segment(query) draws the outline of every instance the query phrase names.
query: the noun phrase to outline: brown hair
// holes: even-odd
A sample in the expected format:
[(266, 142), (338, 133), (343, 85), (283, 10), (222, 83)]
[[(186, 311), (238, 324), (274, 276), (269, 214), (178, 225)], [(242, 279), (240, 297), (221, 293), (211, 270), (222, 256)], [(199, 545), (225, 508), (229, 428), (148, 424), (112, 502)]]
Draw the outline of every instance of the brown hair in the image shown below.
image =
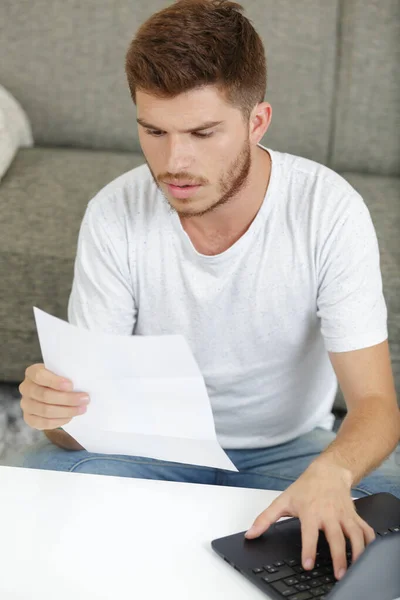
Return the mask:
[(240, 13), (244, 9), (240, 4), (227, 0), (181, 0), (154, 14), (141, 25), (126, 54), (125, 70), (132, 99), (136, 106), (136, 90), (140, 90), (161, 98), (171, 98), (181, 93), (208, 85), (215, 85), (227, 102), (241, 111), (246, 124), (255, 105), (264, 101), (267, 82), (266, 58), (262, 41), (249, 20)]

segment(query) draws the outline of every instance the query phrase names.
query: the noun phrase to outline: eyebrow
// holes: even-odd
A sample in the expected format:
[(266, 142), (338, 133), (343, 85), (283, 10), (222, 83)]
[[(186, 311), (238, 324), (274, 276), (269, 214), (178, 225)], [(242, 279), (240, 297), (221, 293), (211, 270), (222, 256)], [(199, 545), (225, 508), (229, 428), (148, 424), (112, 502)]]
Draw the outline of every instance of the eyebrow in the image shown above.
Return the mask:
[[(181, 130), (180, 133), (190, 133), (199, 131), (213, 127), (222, 123), (224, 122), (222, 121), (210, 121), (200, 125), (197, 127), (186, 130)], [(163, 130), (155, 126), (148, 123), (144, 120), (140, 118), (137, 118), (137, 122), (144, 127), (158, 131), (164, 132), (163, 131)]]

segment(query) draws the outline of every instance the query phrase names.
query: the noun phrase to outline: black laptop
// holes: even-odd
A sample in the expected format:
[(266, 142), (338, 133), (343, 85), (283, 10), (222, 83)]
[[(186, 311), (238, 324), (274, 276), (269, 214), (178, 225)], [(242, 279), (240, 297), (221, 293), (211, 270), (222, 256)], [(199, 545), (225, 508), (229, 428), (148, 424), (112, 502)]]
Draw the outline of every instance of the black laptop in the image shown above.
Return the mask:
[(310, 600), (316, 598), (322, 600), (394, 600), (400, 598), (400, 499), (389, 493), (378, 493), (354, 501), (357, 512), (375, 531), (376, 539), (368, 545), (358, 559), (352, 565), (350, 540), (346, 539), (346, 546), (348, 569), (344, 577), (338, 582), (335, 578), (328, 543), (323, 532), (319, 533), (316, 562), (312, 571), (305, 571), (301, 565), (301, 531), (299, 518), (292, 518), (277, 522), (258, 538), (249, 541), (244, 537), (245, 531), (211, 541), (212, 547), (218, 555), (268, 595), (271, 599)]

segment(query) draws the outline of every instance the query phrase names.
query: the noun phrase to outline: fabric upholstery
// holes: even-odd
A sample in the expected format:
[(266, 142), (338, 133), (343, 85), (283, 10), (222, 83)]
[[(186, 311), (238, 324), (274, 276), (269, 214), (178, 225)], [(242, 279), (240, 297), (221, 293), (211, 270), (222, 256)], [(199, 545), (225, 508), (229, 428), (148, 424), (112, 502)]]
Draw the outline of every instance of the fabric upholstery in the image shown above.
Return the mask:
[(21, 149), (0, 184), (0, 263), (1, 267), (0, 302), (0, 381), (22, 381), (26, 366), (35, 362), (42, 362), (32, 307), (37, 307), (67, 321), (67, 303), (72, 283), (74, 261), (80, 224), (88, 202), (98, 190), (120, 174), (143, 163), (143, 155), (49, 148)]
[(399, 73), (400, 57), (400, 0), (344, 0), (342, 4), (341, 31), (341, 40), (338, 67), (338, 80), (335, 103), (336, 107), (332, 160), (330, 165), (334, 170), (370, 173), (385, 175), (400, 175), (400, 77)]
[[(31, 123), (36, 148), (19, 150), (0, 184), (0, 381), (21, 382), (26, 366), (42, 360), (31, 306), (33, 305), (66, 320), (78, 233), (83, 213), (90, 198), (114, 177), (144, 162), (137, 135), (136, 113), (124, 74), (124, 59), (128, 44), (146, 18), (171, 3), (167, 0), (84, 0), (1, 0), (0, 5), (0, 84), (9, 90), (24, 109)], [(338, 171), (361, 193), (369, 208), (378, 234), (385, 296), (389, 314), (389, 338), (397, 387), (400, 396), (400, 246), (397, 235), (400, 228), (400, 138), (399, 133), (400, 115), (400, 7), (399, 0), (279, 0), (248, 0), (241, 4), (263, 40), (268, 61), (268, 85), (266, 99), (273, 107), (272, 123), (261, 143), (271, 148), (316, 160)], [(344, 406), (339, 394), (337, 406)]]

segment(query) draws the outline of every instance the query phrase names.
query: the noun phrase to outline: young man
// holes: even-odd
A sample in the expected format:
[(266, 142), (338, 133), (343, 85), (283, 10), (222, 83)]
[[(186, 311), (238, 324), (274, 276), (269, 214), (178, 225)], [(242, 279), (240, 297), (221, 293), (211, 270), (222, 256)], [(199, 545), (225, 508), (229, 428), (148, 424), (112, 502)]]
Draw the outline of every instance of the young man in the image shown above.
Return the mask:
[[(204, 376), (212, 406), (218, 439), (239, 470), (239, 474), (136, 457), (104, 456), (86, 452), (60, 428), (80, 413), (78, 393), (62, 391), (59, 378), (40, 365), (30, 366), (20, 387), (25, 422), (46, 432), (49, 441), (28, 453), (23, 466), (85, 472), (278, 489), (285, 492), (257, 519), (249, 537), (257, 536), (282, 515), (300, 516), (303, 534), (302, 564), (308, 569), (314, 564), (318, 530), (323, 528), (330, 544), (337, 579), (346, 567), (345, 535), (351, 539), (355, 560), (375, 534), (355, 512), (351, 497), (387, 490), (400, 496), (400, 470), (382, 461), (396, 448), (399, 438), (399, 417), (387, 341), (387, 314), (382, 289), (377, 240), (369, 212), (358, 192), (339, 175), (314, 161), (267, 148), (259, 143), (271, 123), (272, 106), (266, 101), (266, 62), (261, 40), (236, 3), (224, 1), (184, 0), (162, 10), (142, 25), (128, 50), (125, 71), (136, 108), (140, 142), (146, 163), (111, 182), (90, 201), (81, 226), (69, 310), (69, 322), (91, 330), (131, 335), (184, 334)], [(349, 411), (336, 438), (332, 430), (332, 407), (339, 380)], [(220, 35), (209, 37), (210, 28)]]

